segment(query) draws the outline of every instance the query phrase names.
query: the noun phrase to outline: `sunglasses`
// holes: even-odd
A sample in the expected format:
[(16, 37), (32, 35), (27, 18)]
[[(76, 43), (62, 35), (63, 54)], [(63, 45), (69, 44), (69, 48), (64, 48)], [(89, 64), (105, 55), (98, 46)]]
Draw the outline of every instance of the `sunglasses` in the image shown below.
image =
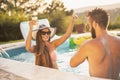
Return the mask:
[(51, 31), (46, 31), (48, 32), (42, 31), (41, 32), (42, 35), (47, 35), (45, 34), (50, 35), (51, 33)]

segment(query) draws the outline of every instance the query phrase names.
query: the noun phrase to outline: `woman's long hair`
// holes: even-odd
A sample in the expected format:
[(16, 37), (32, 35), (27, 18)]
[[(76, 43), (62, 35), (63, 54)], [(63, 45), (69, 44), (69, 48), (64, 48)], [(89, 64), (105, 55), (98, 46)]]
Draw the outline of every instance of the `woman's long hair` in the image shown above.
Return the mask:
[[(51, 59), (48, 47), (47, 47), (42, 39), (41, 32), (41, 31), (40, 29), (37, 33), (36, 40), (36, 59), (35, 64), (38, 65), (42, 66), (49, 67), (53, 68), (52, 60)], [(49, 40), (47, 41), (50, 41), (50, 37)]]

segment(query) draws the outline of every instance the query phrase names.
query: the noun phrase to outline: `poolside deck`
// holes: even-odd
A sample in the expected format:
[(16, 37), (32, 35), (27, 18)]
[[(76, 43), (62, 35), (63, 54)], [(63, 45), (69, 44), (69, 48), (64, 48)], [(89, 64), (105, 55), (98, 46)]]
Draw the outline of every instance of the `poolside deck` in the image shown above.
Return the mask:
[(0, 58), (0, 80), (9, 80), (7, 79), (12, 80), (112, 80), (110, 79), (97, 78), (93, 77), (85, 76), (81, 75), (77, 75), (69, 72), (68, 74), (68, 72), (64, 72), (54, 69), (47, 68), (38, 66), (28, 63), (21, 62), (13, 60), (2, 58)]
[(18, 42), (6, 44), (1, 44), (0, 47), (1, 48), (3, 49), (15, 47), (19, 45), (20, 46), (24, 46), (25, 44), (25, 42), (23, 40), (22, 42)]
[(1, 69), (0, 70), (0, 80), (27, 80), (27, 79), (16, 75), (5, 71)]

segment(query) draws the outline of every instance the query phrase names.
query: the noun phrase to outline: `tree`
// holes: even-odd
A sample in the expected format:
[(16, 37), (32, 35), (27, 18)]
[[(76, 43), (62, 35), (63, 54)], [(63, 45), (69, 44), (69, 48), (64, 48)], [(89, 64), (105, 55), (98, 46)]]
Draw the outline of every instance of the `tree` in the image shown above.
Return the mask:
[(13, 10), (17, 10), (20, 9), (20, 6), (30, 0), (23, 0), (25, 1), (19, 0), (1, 0), (0, 3), (0, 7), (1, 5), (0, 9), (5, 12)]
[(47, 5), (49, 6), (44, 10), (44, 13), (50, 14), (55, 12), (58, 11), (65, 12), (66, 15), (71, 15), (73, 12), (73, 10), (68, 11), (65, 7), (63, 3), (64, 2), (62, 2), (59, 0), (53, 0), (51, 4)]
[[(20, 30), (19, 31), (20, 22), (23, 21), (29, 20), (30, 17), (33, 12), (37, 12), (39, 13), (38, 16), (39, 20), (41, 18), (46, 18), (50, 21), (50, 25), (54, 27), (57, 27), (57, 33), (60, 34), (64, 33), (65, 32), (69, 22), (70, 18), (68, 18), (73, 12), (73, 10), (69, 11), (65, 8), (62, 2), (59, 1), (61, 0), (53, 0), (51, 4), (48, 4), (44, 1), (46, 0), (0, 0), (0, 18), (1, 16), (0, 21), (1, 21), (0, 24), (0, 33), (1, 31), (0, 37), (1, 41), (4, 41), (21, 39), (22, 37)], [(39, 12), (41, 11), (39, 10), (44, 8), (45, 10), (44, 9), (43, 13)]]
[(109, 30), (120, 29), (120, 16), (117, 16), (113, 22), (111, 22), (108, 28)]
[[(49, 22), (50, 20), (50, 24), (52, 27), (56, 27), (57, 28), (57, 32), (56, 30), (57, 34), (63, 34), (65, 32), (68, 25), (69, 24), (65, 22), (68, 22), (70, 19), (67, 19), (68, 17), (66, 16), (69, 16), (73, 14), (73, 10), (68, 11), (65, 7), (63, 3), (64, 2), (62, 2), (59, 0), (53, 0), (46, 8), (43, 12), (43, 14), (39, 14), (38, 17), (41, 18), (48, 18)], [(67, 21), (65, 20), (69, 20)]]
[(44, 13), (48, 13), (48, 14), (52, 13), (52, 12), (57, 10), (62, 11), (64, 11), (64, 13), (66, 9), (61, 1), (57, 0), (53, 0), (51, 4), (47, 5), (49, 6), (44, 10)]
[(39, 10), (42, 6), (46, 6), (47, 5), (45, 1), (46, 0), (0, 0), (0, 10), (3, 12), (7, 12), (8, 14), (9, 11), (13, 11), (18, 12), (22, 11), (27, 14), (33, 14), (34, 11), (39, 11)]

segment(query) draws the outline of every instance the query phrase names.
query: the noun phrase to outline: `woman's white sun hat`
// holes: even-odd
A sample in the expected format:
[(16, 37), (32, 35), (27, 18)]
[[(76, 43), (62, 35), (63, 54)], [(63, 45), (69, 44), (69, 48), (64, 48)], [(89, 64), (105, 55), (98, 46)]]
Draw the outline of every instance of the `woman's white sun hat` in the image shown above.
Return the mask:
[(51, 32), (50, 37), (51, 38), (55, 35), (56, 29), (57, 28), (54, 28), (50, 27), (48, 19), (41, 19), (39, 20), (38, 20), (36, 25), (33, 27), (32, 34), (32, 39), (35, 40), (36, 40), (36, 35), (39, 29), (40, 30), (45, 29), (45, 28), (49, 28)]

